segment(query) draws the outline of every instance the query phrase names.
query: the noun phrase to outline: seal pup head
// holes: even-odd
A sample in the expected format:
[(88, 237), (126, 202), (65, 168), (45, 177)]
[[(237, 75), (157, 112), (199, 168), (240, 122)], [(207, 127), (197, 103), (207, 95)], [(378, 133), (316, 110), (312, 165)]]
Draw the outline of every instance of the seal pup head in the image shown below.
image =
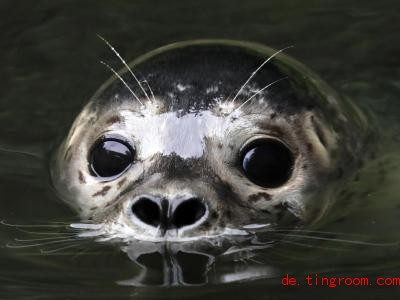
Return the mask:
[(154, 242), (161, 241), (179, 242), (220, 237), (247, 236), (258, 229), (313, 222), (330, 210), (329, 184), (351, 172), (362, 149), (364, 119), (361, 113), (349, 102), (341, 98), (318, 77), (302, 65), (291, 58), (267, 47), (252, 43), (229, 41), (192, 41), (170, 45), (151, 52), (132, 62), (129, 70), (125, 68), (110, 79), (98, 90), (76, 119), (68, 135), (55, 154), (51, 174), (54, 185), (62, 199), (77, 211), (82, 219), (93, 224), (79, 227), (93, 229), (106, 240), (118, 238), (127, 242), (138, 240)]

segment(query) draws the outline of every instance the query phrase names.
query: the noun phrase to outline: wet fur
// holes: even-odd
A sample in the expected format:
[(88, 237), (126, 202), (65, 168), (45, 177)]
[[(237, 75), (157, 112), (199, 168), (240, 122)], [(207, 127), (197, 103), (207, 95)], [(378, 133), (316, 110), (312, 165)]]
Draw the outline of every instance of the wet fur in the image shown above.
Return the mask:
[[(356, 159), (360, 154), (367, 138), (363, 115), (347, 101), (339, 96), (314, 74), (296, 61), (266, 47), (254, 44), (237, 42), (202, 41), (166, 47), (130, 63), (131, 68), (117, 73), (113, 68), (103, 63), (116, 75), (102, 86), (76, 119), (67, 137), (53, 157), (52, 180), (61, 198), (80, 213), (81, 218), (101, 224), (109, 237), (121, 236), (128, 240), (157, 237), (155, 231), (140, 228), (130, 222), (126, 214), (127, 204), (139, 194), (170, 195), (196, 194), (206, 201), (209, 209), (208, 219), (198, 227), (173, 233), (175, 241), (236, 233), (225, 229), (240, 228), (245, 224), (260, 223), (277, 227), (287, 225), (285, 215), (291, 215), (300, 224), (310, 223), (328, 213), (332, 198), (329, 192), (329, 184), (340, 172), (343, 183), (357, 167)], [(207, 122), (203, 114), (211, 114), (218, 125), (214, 132), (207, 132), (199, 138), (203, 143), (202, 155), (187, 158), (173, 153), (155, 152), (145, 156), (140, 153), (141, 141), (135, 138), (135, 131), (127, 131), (131, 124), (150, 122), (154, 116), (168, 116), (172, 111), (175, 115), (176, 123), (188, 116)], [(279, 188), (267, 189), (255, 185), (242, 174), (238, 160), (241, 146), (257, 134), (280, 139), (292, 150), (296, 158), (293, 174), (289, 181)], [(95, 141), (105, 134), (121, 135), (139, 149), (136, 162), (127, 172), (111, 181), (104, 181), (90, 175), (87, 162), (88, 152)], [(168, 138), (179, 140), (180, 130)], [(125, 66), (125, 61), (117, 54)]]

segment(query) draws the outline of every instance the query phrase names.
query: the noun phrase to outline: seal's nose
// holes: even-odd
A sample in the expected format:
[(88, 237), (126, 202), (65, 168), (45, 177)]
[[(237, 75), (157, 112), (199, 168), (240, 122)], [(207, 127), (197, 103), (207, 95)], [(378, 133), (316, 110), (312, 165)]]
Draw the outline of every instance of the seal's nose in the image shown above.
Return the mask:
[(206, 212), (206, 208), (204, 204), (197, 198), (191, 198), (180, 202), (177, 206), (172, 206), (171, 215), (171, 223), (175, 228), (179, 228), (187, 226), (194, 224), (203, 217)]
[(158, 227), (162, 230), (165, 231), (169, 229), (177, 229), (196, 224), (205, 214), (207, 210), (206, 206), (199, 198), (193, 197), (182, 199), (174, 199), (170, 200), (149, 196), (141, 196), (132, 204), (131, 209), (134, 216), (144, 223), (154, 227)]
[(157, 227), (160, 225), (161, 221), (161, 213), (159, 205), (159, 202), (152, 198), (148, 197), (140, 197), (132, 206), (132, 212), (138, 219), (147, 224), (152, 226)]

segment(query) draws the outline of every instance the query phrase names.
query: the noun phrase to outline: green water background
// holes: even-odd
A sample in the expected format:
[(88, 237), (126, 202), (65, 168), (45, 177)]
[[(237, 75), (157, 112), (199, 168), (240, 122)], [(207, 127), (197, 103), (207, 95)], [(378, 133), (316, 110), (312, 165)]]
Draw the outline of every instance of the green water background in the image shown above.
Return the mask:
[[(95, 35), (100, 34), (108, 39), (128, 61), (152, 49), (172, 42), (201, 38), (222, 38), (255, 41), (278, 49), (290, 45), (295, 45), (288, 53), (314, 70), (337, 90), (350, 97), (361, 106), (369, 108), (376, 116), (381, 129), (383, 156), (395, 155), (400, 148), (400, 34), (400, 4), (395, 0), (377, 1), (197, 1), (187, 0), (153, 1), (17, 1), (1, 0), (0, 5), (0, 146), (40, 154), (51, 147), (66, 131), (76, 115), (94, 92), (111, 75), (98, 61), (105, 60), (113, 65), (119, 65), (118, 60)], [(16, 237), (16, 232), (4, 227), (0, 231), (0, 299), (83, 299), (172, 298), (275, 299), (353, 297), (360, 294), (371, 298), (392, 297), (398, 293), (398, 287), (342, 288), (337, 289), (282, 287), (279, 278), (238, 283), (167, 289), (124, 287), (117, 285), (116, 281), (131, 277), (134, 268), (122, 253), (110, 249), (84, 259), (67, 256), (55, 258), (43, 256), (35, 249), (27, 255), (3, 246)], [(28, 155), (0, 153), (0, 218), (23, 224), (38, 221), (49, 222), (55, 219), (74, 218), (74, 214), (56, 200), (53, 192), (49, 186), (47, 168), (42, 162)], [(390, 158), (386, 168), (389, 175), (386, 183), (373, 197), (375, 203), (342, 226), (341, 231), (372, 232), (396, 240), (400, 216), (398, 183), (400, 178), (396, 158)], [(376, 274), (396, 275), (399, 260), (397, 248), (380, 250), (367, 248), (355, 251), (339, 264), (336, 253), (329, 268), (324, 268), (329, 275)], [(306, 266), (311, 264), (316, 253), (309, 251), (308, 262), (294, 263), (296, 271), (309, 271)], [(302, 257), (307, 257), (307, 251), (303, 251)]]

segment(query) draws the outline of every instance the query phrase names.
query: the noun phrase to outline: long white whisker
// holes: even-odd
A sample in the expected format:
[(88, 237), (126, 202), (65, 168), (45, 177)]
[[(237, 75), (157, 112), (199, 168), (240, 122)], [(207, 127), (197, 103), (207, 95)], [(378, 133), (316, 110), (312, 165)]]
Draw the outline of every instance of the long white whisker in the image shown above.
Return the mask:
[(253, 258), (247, 258), (247, 260), (261, 265), (265, 265), (266, 264)]
[(276, 242), (268, 242), (258, 245), (253, 245), (230, 249), (226, 250), (223, 254), (224, 255), (230, 255), (234, 253), (237, 253), (245, 251), (251, 251), (260, 250), (268, 248), (272, 248), (270, 247)]
[(43, 224), (35, 225), (19, 224), (15, 224), (7, 223), (7, 221), (5, 220), (1, 220), (0, 223), (2, 225), (18, 228), (20, 227), (25, 228), (64, 228), (62, 227), (67, 228), (69, 227), (63, 224), (58, 225), (52, 224), (53, 225)]
[(237, 93), (234, 97), (231, 102), (233, 104), (237, 97), (238, 97), (245, 87), (250, 81), (264, 65), (270, 61), (270, 60), (283, 51), (289, 48), (291, 48), (294, 46), (288, 46), (277, 51), (273, 54), (267, 59), (255, 70), (241, 87)]
[(291, 237), (295, 237), (307, 239), (319, 240), (337, 242), (341, 242), (351, 244), (363, 245), (368, 246), (376, 246), (380, 247), (395, 246), (399, 245), (399, 242), (387, 243), (380, 243), (366, 242), (354, 240), (350, 240), (333, 238), (326, 238), (322, 237), (310, 236), (294, 234), (285, 234), (285, 236)]
[(279, 79), (274, 81), (275, 82), (270, 83), (259, 90), (254, 94), (250, 97), (238, 107), (232, 111), (232, 113), (244, 106), (244, 105), (250, 101), (255, 97), (266, 89), (275, 84), (279, 82), (288, 78), (289, 77), (284, 77)]
[(104, 38), (98, 34), (97, 35), (98, 37), (105, 42), (108, 47), (113, 51), (123, 64), (128, 70), (131, 74), (145, 95), (149, 102), (151, 102), (151, 101), (147, 93), (136, 76), (128, 65), (125, 61), (120, 55), (116, 49)]
[[(15, 238), (14, 240), (17, 242), (34, 242), (39, 241), (56, 240), (60, 240), (60, 238), (65, 238), (65, 235), (61, 236), (53, 237), (40, 238), (34, 239), (23, 239)], [(73, 233), (71, 233), (66, 237), (72, 237), (77, 235)]]
[(152, 89), (149, 84), (147, 80), (143, 80), (143, 81), (146, 85), (150, 91), (150, 92), (152, 96), (153, 102), (155, 102), (155, 97)]
[(46, 245), (53, 244), (61, 243), (65, 242), (76, 241), (77, 239), (78, 238), (73, 238), (71, 239), (64, 239), (60, 240), (52, 241), (41, 243), (36, 244), (20, 245), (14, 245), (9, 243), (5, 246), (8, 248), (13, 248), (11, 249), (18, 248), (23, 248), (34, 247)]
[(67, 225), (71, 224), (71, 222), (67, 222), (55, 221), (51, 221), (47, 223), (50, 224), (56, 224), (63, 225)]
[(43, 159), (43, 157), (41, 155), (34, 153), (18, 150), (10, 149), (2, 147), (0, 147), (0, 151), (3, 152), (9, 153), (18, 154), (29, 156), (36, 158)]
[(16, 228), (19, 232), (28, 233), (26, 234), (43, 235), (70, 235), (72, 233), (78, 233), (79, 231), (80, 230), (70, 229), (69, 228), (68, 232), (47, 232), (33, 231), (25, 230), (20, 228)]
[(46, 250), (48, 249), (40, 249), (40, 252), (43, 254), (50, 254), (63, 250), (75, 247), (78, 247), (82, 245), (82, 244), (86, 244), (92, 241), (85, 241), (83, 242), (76, 242), (66, 246), (61, 247), (54, 249)]
[(346, 249), (345, 248), (329, 247), (314, 245), (312, 245), (304, 243), (297, 242), (286, 240), (280, 240), (279, 243), (284, 243), (293, 245), (298, 246), (309, 248), (313, 248), (327, 250), (342, 251), (346, 251)]
[(287, 229), (280, 228), (278, 229), (270, 229), (262, 231), (258, 231), (258, 232), (271, 233), (286, 233), (284, 232), (291, 233), (303, 233), (322, 234), (339, 235), (344, 236), (349, 236), (366, 237), (370, 237), (371, 235), (364, 234), (358, 233), (345, 233), (341, 232), (325, 231), (314, 230), (298, 229), (293, 228)]
[(143, 104), (137, 96), (132, 90), (122, 77), (116, 72), (113, 68), (103, 61), (100, 61), (100, 63), (106, 66), (114, 75), (118, 77), (118, 78), (125, 86), (135, 98), (142, 106), (144, 106)]
[(73, 223), (69, 225), (72, 228), (82, 230), (96, 230), (101, 229), (104, 224), (102, 223)]

